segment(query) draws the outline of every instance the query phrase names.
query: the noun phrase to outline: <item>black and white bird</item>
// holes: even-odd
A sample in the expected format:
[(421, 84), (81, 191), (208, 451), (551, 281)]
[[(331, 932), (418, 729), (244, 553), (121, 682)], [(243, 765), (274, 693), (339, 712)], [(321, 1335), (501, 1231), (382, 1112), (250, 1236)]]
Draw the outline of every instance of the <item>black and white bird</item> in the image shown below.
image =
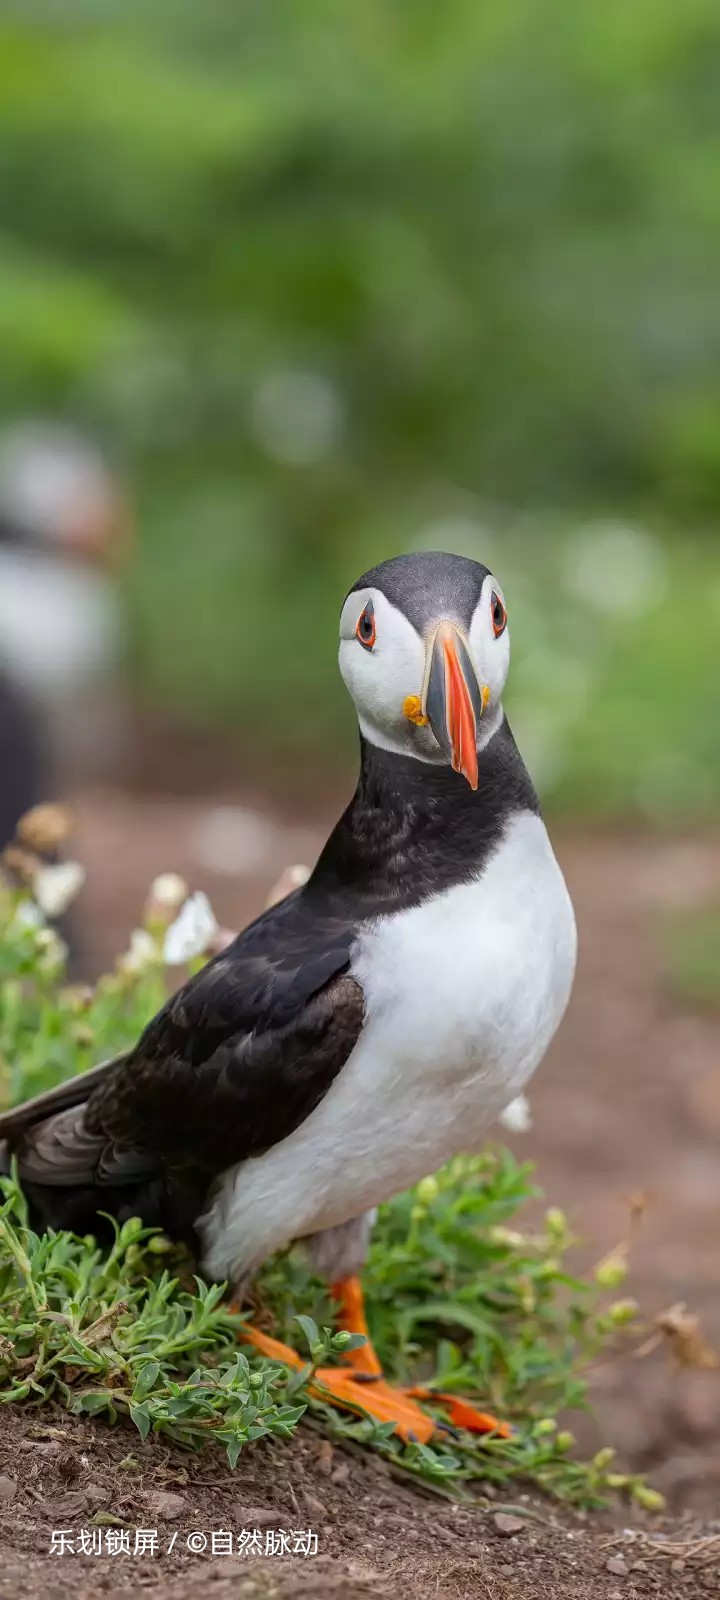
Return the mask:
[(122, 728), (116, 683), (121, 639), (119, 596), (111, 568), (125, 539), (127, 519), (115, 481), (97, 449), (69, 426), (39, 422), (22, 422), (0, 429), (0, 848), (11, 839), (23, 811), (60, 793), (84, 771), (94, 774), (115, 755)]
[[(362, 576), (345, 598), (340, 619), (339, 667), (357, 711), (362, 754), (357, 788), (306, 884), (257, 919), (167, 1002), (131, 1052), (0, 1118), (36, 1222), (83, 1232), (97, 1227), (96, 1211), (136, 1214), (194, 1242), (205, 1272), (239, 1288), (272, 1252), (301, 1237), (317, 1265), (335, 1285), (345, 1327), (365, 1331), (357, 1275), (362, 1265), (376, 1206), (457, 1154), (480, 1149), (489, 1124), (520, 1093), (544, 1055), (565, 1011), (574, 975), (576, 936), (572, 905), (501, 702), (511, 654), (505, 602), (498, 580), (478, 561), (441, 553), (417, 553), (386, 561)], [(371, 1346), (348, 1358), (364, 1378), (362, 1408), (396, 1420), (400, 1430), (428, 1438), (422, 1411), (384, 1385)], [(260, 1334), (252, 1342), (283, 1352)]]

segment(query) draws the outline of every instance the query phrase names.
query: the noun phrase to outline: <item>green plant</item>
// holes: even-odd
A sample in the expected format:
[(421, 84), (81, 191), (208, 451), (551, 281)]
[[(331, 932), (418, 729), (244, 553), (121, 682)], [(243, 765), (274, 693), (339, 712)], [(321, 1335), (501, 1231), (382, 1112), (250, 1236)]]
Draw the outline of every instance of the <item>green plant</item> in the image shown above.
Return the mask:
[(673, 992), (687, 1004), (720, 1007), (720, 911), (716, 907), (679, 913), (667, 922), (664, 931), (665, 958), (669, 984)]
[(134, 1218), (118, 1230), (113, 1249), (103, 1253), (92, 1239), (59, 1232), (38, 1236), (29, 1229), (22, 1194), (12, 1181), (1, 1180), (6, 1199), (0, 1214), (0, 1399), (4, 1401), (57, 1399), (72, 1412), (104, 1416), (111, 1422), (128, 1415), (144, 1439), (150, 1431), (166, 1433), (183, 1446), (196, 1447), (209, 1440), (224, 1444), (233, 1465), (242, 1445), (272, 1433), (288, 1437), (305, 1408), (285, 1403), (283, 1371), (267, 1363), (250, 1364), (235, 1342), (242, 1321), (222, 1306), (223, 1286), (207, 1286), (198, 1277), (191, 1292), (159, 1265), (167, 1243)]
[[(604, 1262), (593, 1277), (584, 1280), (569, 1274), (565, 1259), (574, 1242), (562, 1213), (552, 1207), (539, 1232), (521, 1232), (513, 1225), (522, 1206), (539, 1195), (529, 1166), (521, 1166), (503, 1149), (489, 1149), (481, 1156), (460, 1158), (381, 1209), (372, 1242), (366, 1281), (366, 1304), (371, 1335), (389, 1379), (471, 1396), (514, 1424), (512, 1440), (448, 1431), (446, 1448), (404, 1447), (368, 1422), (350, 1422), (316, 1400), (309, 1403), (333, 1433), (377, 1443), (411, 1474), (455, 1488), (476, 1478), (501, 1485), (522, 1477), (561, 1497), (594, 1504), (612, 1487), (647, 1493), (641, 1481), (611, 1472), (612, 1451), (604, 1450), (589, 1464), (569, 1456), (574, 1440), (557, 1419), (568, 1410), (586, 1406), (587, 1367), (637, 1320), (634, 1301), (607, 1298), (625, 1276), (619, 1257), (611, 1274)], [(332, 1307), (323, 1284), (309, 1275), (300, 1251), (270, 1261), (257, 1279), (257, 1291), (287, 1341), (297, 1345), (297, 1310), (324, 1326), (332, 1319)]]

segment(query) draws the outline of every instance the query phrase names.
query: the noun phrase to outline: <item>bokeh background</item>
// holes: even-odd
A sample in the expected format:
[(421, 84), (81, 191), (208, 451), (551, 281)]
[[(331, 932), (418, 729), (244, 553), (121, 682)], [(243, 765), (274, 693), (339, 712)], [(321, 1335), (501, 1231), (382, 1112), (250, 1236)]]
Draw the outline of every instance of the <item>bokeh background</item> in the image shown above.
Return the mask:
[(0, 83), (2, 412), (68, 415), (102, 439), (127, 484), (139, 535), (126, 580), (131, 633), (127, 662), (137, 700), (183, 724), (213, 725), (257, 753), (314, 750), (337, 766), (352, 749), (346, 707), (331, 665), (338, 602), (355, 574), (389, 551), (443, 545), (492, 559), (510, 596), (514, 634), (513, 710), (527, 732), (546, 792), (571, 810), (665, 818), (708, 814), (720, 792), (716, 654), (720, 601), (716, 516), (720, 502), (720, 231), (718, 58), (720, 23), (711, 0), (550, 7), (521, 0), (410, 6), (127, 0), (124, 5), (26, 0), (2, 8)]
[[(441, 547), (478, 556), (496, 569), (507, 595), (514, 644), (509, 714), (550, 816), (579, 910), (583, 951), (575, 1005), (538, 1089), (536, 1128), (518, 1147), (538, 1160), (542, 1181), (599, 1249), (623, 1228), (622, 1195), (640, 1187), (651, 1197), (638, 1249), (638, 1284), (651, 1312), (688, 1298), (719, 1336), (720, 1104), (717, 1011), (720, 982), (720, 670), (720, 15), (711, 0), (539, 4), (532, 0), (400, 5), (241, 0), (5, 0), (0, 24), (0, 661), (39, 726), (46, 785), (72, 794), (89, 882), (77, 909), (81, 957), (92, 971), (120, 947), (152, 872), (180, 866), (234, 927), (254, 912), (285, 862), (311, 859), (352, 781), (356, 733), (334, 664), (337, 612), (348, 584), (369, 564), (404, 549)], [(597, 1391), (627, 1451), (691, 1500), (718, 1470), (718, 1377), (674, 1374), (651, 1360), (632, 1381), (605, 1374)], [(65, 456), (94, 462), (77, 496), (49, 465), (45, 429)], [(23, 478), (16, 463), (34, 429), (37, 450)], [(50, 572), (58, 586), (38, 601), (34, 578)], [(17, 766), (9, 745), (0, 781), (8, 792)]]

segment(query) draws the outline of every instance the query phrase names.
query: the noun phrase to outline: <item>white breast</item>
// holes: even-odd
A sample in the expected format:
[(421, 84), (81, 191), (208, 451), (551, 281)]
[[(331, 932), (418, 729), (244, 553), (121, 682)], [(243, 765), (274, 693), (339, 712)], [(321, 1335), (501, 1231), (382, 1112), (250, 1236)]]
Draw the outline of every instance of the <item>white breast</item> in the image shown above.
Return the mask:
[(500, 844), (477, 879), (366, 928), (357, 941), (350, 967), (366, 994), (366, 1019), (359, 1042), (324, 1100), (294, 1134), (260, 1158), (246, 1162), (225, 1177), (221, 1194), (202, 1225), (208, 1267), (219, 1276), (241, 1276), (288, 1239), (343, 1222), (405, 1188), (458, 1152), (477, 1149), (490, 1122), (518, 1094), (540, 1062), (564, 1012), (574, 976), (576, 937), (572, 906), (542, 820), (527, 811), (511, 819)]

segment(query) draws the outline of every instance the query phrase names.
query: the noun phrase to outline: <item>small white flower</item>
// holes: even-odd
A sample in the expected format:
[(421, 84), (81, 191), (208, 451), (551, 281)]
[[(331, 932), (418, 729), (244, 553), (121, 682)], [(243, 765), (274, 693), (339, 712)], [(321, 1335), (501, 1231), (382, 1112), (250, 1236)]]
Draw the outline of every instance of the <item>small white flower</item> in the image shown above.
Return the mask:
[(156, 944), (150, 933), (145, 928), (135, 928), (131, 933), (128, 951), (121, 957), (119, 965), (124, 972), (131, 973), (140, 972), (156, 958), (158, 953)]
[(168, 910), (174, 911), (179, 909), (187, 898), (189, 893), (188, 887), (185, 881), (179, 874), (172, 872), (165, 872), (155, 877), (151, 885), (149, 898), (153, 904)]
[(40, 969), (47, 973), (62, 967), (67, 959), (68, 955), (68, 947), (52, 927), (43, 927), (38, 930), (35, 939), (35, 948), (39, 958), (38, 964)]
[(532, 1126), (532, 1121), (530, 1105), (525, 1095), (521, 1094), (510, 1102), (499, 1116), (498, 1120), (508, 1131), (519, 1133), (528, 1132)]
[(33, 901), (29, 899), (24, 899), (17, 905), (10, 926), (11, 932), (23, 929), (39, 929), (45, 926), (45, 917), (39, 906)]
[(166, 931), (163, 948), (164, 959), (168, 965), (181, 965), (193, 958), (205, 953), (218, 930), (218, 925), (207, 895), (199, 890), (188, 898), (175, 920)]
[(83, 866), (75, 861), (68, 861), (59, 864), (41, 867), (35, 876), (33, 883), (33, 895), (42, 912), (48, 917), (53, 918), (61, 916), (76, 897), (84, 883), (86, 874)]

